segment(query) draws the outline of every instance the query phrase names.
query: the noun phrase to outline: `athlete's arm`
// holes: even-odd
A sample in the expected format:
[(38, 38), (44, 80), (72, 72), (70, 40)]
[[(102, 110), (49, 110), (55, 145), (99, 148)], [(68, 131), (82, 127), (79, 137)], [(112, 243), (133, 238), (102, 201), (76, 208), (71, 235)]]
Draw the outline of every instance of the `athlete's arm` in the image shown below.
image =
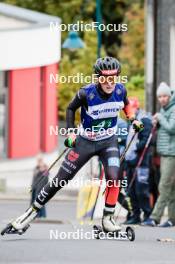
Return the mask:
[(70, 103), (67, 108), (66, 113), (66, 123), (67, 129), (70, 128), (74, 128), (75, 126), (74, 121), (75, 123), (75, 113), (78, 108), (82, 106), (86, 107), (87, 108), (86, 94), (84, 89), (82, 87), (76, 94), (75, 96)]

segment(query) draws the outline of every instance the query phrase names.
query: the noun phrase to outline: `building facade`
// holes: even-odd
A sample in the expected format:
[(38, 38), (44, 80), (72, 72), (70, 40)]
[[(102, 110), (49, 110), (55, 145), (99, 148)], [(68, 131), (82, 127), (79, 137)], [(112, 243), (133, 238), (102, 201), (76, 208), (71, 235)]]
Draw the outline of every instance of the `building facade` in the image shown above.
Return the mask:
[(50, 31), (50, 22), (61, 23), (59, 18), (1, 3), (0, 6), (0, 159), (7, 158), (11, 159), (18, 158), (25, 158), (34, 156), (41, 152), (53, 152), (57, 146), (57, 135), (49, 135), (49, 127), (58, 125), (57, 108), (57, 88), (55, 84), (49, 82), (50, 73), (56, 74), (58, 72), (61, 48), (61, 33), (58, 31)]
[(169, 85), (173, 91), (175, 88), (175, 31), (175, 0), (146, 0), (146, 38), (146, 78), (145, 82), (146, 88), (146, 102), (147, 110), (154, 112), (157, 110), (156, 97), (156, 90), (158, 85), (163, 81)]

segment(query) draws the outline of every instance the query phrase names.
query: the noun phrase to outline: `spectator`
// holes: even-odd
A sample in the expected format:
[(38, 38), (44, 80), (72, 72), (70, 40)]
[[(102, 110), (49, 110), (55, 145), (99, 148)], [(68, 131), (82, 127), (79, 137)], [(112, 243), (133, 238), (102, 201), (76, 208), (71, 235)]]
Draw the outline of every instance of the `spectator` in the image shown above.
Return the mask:
[(126, 145), (127, 136), (128, 132), (128, 125), (127, 121), (120, 117), (118, 117), (118, 144), (120, 155), (121, 156), (125, 149)]
[(149, 183), (150, 189), (150, 193), (151, 197), (150, 198), (151, 208), (154, 208), (156, 202), (159, 194), (158, 187), (160, 179), (160, 157), (158, 153), (157, 152), (156, 146), (157, 138), (157, 131), (155, 131), (155, 132), (152, 139), (152, 147), (153, 145), (152, 152), (152, 159), (150, 169)]
[[(34, 170), (34, 174), (32, 182), (31, 191), (32, 191), (31, 204), (32, 204), (35, 199), (40, 191), (41, 191), (42, 187), (46, 185), (48, 182), (48, 177), (49, 173), (47, 171), (47, 165), (46, 165), (41, 157), (39, 157), (37, 161), (37, 165)], [(45, 218), (46, 216), (46, 210), (45, 206), (43, 206), (38, 213), (37, 217), (41, 218), (41, 217)]]
[[(132, 215), (127, 218), (126, 224), (137, 224), (141, 223), (141, 212), (144, 211), (144, 221), (148, 218), (151, 212), (150, 202), (149, 200), (150, 196), (149, 187), (149, 178), (150, 152), (150, 147), (145, 154), (142, 162), (139, 168), (137, 168), (137, 173), (136, 177), (128, 190), (128, 195), (131, 199), (132, 211), (133, 209)], [(138, 133), (135, 137), (133, 142), (128, 150), (126, 154), (125, 160), (126, 168), (126, 173), (128, 181), (128, 187), (131, 182), (136, 168), (140, 157), (143, 151), (149, 136), (152, 128), (151, 119), (146, 112), (139, 108), (139, 102), (137, 98), (133, 97), (134, 98), (129, 98), (130, 103), (135, 110), (137, 120), (141, 121), (144, 125), (144, 130)], [(130, 126), (128, 135), (127, 140), (127, 146), (134, 132), (131, 126)]]
[[(161, 176), (159, 184), (159, 196), (156, 203), (153, 211), (149, 219), (143, 223), (144, 225), (153, 226), (159, 225), (161, 227), (170, 227), (175, 225), (175, 96), (171, 94), (171, 89), (166, 83), (162, 82), (158, 87), (157, 94), (158, 100), (161, 106), (160, 113), (156, 113), (153, 117), (153, 124), (157, 125), (158, 129), (157, 144), (157, 151), (161, 157), (161, 162), (160, 166)], [(169, 219), (165, 222), (163, 224), (159, 224), (162, 216), (163, 216), (164, 210), (167, 205), (168, 207), (168, 215)]]

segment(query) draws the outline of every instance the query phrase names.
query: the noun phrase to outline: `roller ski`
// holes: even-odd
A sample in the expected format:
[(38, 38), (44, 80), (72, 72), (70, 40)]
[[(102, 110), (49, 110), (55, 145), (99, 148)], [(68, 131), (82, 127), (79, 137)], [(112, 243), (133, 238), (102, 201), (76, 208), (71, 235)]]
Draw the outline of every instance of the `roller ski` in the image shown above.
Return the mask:
[(30, 226), (29, 223), (36, 218), (38, 212), (39, 211), (32, 207), (30, 207), (26, 212), (15, 220), (8, 224), (7, 225), (1, 232), (1, 234), (2, 236), (6, 234), (16, 234), (21, 235), (25, 233)]
[(98, 225), (94, 225), (93, 228), (94, 234), (94, 238), (99, 239), (110, 239), (121, 240), (125, 240), (134, 241), (135, 239), (135, 234), (134, 230), (130, 227), (128, 226), (125, 231), (122, 231), (121, 227), (115, 223), (114, 216), (110, 215), (106, 215), (108, 216), (103, 216), (102, 222), (102, 226)]

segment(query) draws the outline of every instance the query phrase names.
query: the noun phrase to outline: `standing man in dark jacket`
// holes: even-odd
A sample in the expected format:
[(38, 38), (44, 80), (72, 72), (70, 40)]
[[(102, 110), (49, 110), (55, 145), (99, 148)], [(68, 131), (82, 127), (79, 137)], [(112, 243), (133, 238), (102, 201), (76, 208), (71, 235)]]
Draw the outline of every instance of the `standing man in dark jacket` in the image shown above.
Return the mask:
[[(134, 141), (130, 147), (126, 155), (125, 162), (126, 160), (126, 173), (128, 181), (128, 187), (131, 182), (136, 169), (137, 169), (137, 174), (132, 184), (128, 189), (128, 194), (131, 200), (132, 207), (133, 209), (133, 213), (126, 223), (127, 224), (138, 224), (142, 222), (140, 216), (142, 210), (144, 213), (144, 220), (148, 218), (151, 212), (150, 202), (149, 199), (150, 195), (149, 188), (149, 175), (150, 153), (150, 148), (145, 154), (143, 160), (140, 167), (136, 168), (140, 157), (143, 151), (149, 136), (152, 128), (151, 119), (146, 112), (139, 108), (139, 102), (137, 97), (132, 97), (128, 99), (130, 103), (135, 110), (136, 118), (144, 124), (144, 130), (135, 136)], [(130, 140), (134, 132), (130, 126), (127, 141), (127, 145)]]

